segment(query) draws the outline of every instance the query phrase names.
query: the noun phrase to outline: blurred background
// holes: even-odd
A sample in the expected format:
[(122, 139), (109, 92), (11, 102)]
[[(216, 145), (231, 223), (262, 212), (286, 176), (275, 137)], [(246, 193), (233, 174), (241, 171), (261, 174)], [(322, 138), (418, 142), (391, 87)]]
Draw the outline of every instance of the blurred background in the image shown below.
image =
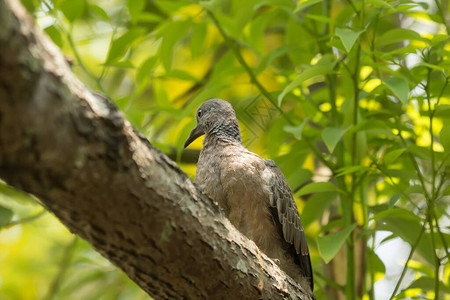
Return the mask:
[[(316, 299), (450, 299), (449, 232), (449, 170), (450, 163), (449, 10), (448, 1), (316, 0), (244, 0), (179, 1), (133, 0), (124, 1), (64, 0), (22, 0), (23, 4), (35, 19), (36, 23), (67, 56), (77, 77), (89, 88), (110, 98), (131, 122), (155, 146), (171, 157), (193, 180), (201, 139), (184, 151), (182, 145), (195, 124), (194, 111), (206, 99), (220, 98), (230, 101), (236, 109), (245, 144), (250, 150), (275, 161), (285, 174), (292, 189), (307, 234), (315, 276)], [(81, 239), (74, 236), (32, 196), (17, 191), (0, 181), (0, 299), (150, 299), (138, 287)]]

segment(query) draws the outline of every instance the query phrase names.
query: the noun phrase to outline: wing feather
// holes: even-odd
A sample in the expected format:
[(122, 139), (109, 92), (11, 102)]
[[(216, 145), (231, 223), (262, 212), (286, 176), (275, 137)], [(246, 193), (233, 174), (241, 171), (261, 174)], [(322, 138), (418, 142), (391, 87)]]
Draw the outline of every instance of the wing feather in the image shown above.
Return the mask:
[(292, 252), (295, 261), (299, 266), (304, 276), (310, 280), (310, 286), (313, 291), (313, 275), (308, 247), (305, 234), (301, 222), (297, 207), (293, 198), (291, 190), (284, 176), (281, 171), (272, 160), (265, 159), (265, 164), (268, 171), (270, 171), (270, 176), (268, 176), (268, 183), (271, 189), (272, 193), (269, 203), (271, 207), (271, 211), (274, 221), (284, 237), (285, 241), (291, 245)]

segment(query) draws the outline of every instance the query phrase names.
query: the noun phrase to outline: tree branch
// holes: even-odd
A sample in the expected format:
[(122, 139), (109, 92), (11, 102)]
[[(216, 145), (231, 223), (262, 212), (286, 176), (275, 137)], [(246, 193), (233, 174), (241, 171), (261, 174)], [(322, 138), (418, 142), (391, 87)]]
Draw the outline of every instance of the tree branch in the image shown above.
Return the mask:
[[(34, 22), (17, 0), (0, 0), (0, 177), (11, 185), (37, 196), (70, 230), (89, 242), (102, 254), (121, 269), (152, 297), (165, 299), (172, 298), (280, 299), (284, 298), (307, 299), (300, 287), (263, 254), (264, 278), (260, 277), (261, 269), (257, 247), (234, 228), (210, 199), (200, 193), (185, 173), (173, 162), (136, 132), (112, 103), (102, 97), (94, 95), (74, 77), (57, 47), (35, 27)], [(257, 289), (261, 278), (265, 284), (261, 289)]]

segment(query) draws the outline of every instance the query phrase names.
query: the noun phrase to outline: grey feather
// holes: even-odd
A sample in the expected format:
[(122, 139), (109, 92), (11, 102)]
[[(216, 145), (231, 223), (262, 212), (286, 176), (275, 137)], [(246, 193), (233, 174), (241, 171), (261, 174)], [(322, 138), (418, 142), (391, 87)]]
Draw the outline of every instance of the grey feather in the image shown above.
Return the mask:
[(310, 279), (311, 290), (313, 290), (313, 276), (309, 252), (305, 234), (301, 222), (297, 207), (293, 198), (291, 190), (284, 176), (281, 171), (272, 160), (265, 160), (266, 166), (272, 171), (272, 178), (270, 185), (275, 199), (271, 200), (271, 206), (273, 202), (276, 202), (277, 214), (278, 222), (282, 225), (283, 235), (285, 240), (292, 245), (297, 255), (298, 261), (304, 275)]

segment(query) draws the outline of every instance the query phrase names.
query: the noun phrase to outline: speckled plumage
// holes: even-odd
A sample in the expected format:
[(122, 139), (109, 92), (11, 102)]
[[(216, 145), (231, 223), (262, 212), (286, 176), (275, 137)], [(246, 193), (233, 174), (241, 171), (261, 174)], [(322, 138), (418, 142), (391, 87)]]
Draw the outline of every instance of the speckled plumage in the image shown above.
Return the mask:
[(213, 99), (205, 102), (198, 108), (196, 116), (197, 120), (197, 126), (191, 133), (185, 144), (185, 148), (194, 140), (203, 134), (205, 135), (196, 173), (196, 181), (203, 193), (207, 195), (220, 205), (233, 225), (249, 238), (253, 240), (260, 249), (271, 258), (280, 260), (280, 267), (289, 275), (300, 283), (305, 290), (312, 294), (313, 286), (313, 277), (308, 247), (298, 211), (289, 186), (281, 171), (272, 160), (263, 159), (258, 155), (247, 150), (242, 144), (239, 126), (233, 108), (228, 102), (218, 99)]

